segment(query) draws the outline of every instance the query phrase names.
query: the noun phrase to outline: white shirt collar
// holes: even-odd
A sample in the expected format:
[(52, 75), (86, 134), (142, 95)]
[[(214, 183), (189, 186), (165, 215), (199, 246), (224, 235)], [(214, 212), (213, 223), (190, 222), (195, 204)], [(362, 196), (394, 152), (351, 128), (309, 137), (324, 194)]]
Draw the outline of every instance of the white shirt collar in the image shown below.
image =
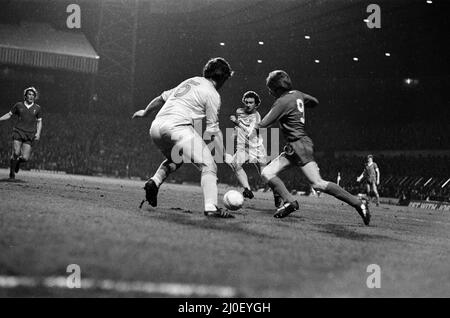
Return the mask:
[(24, 101), (24, 105), (29, 109), (30, 108), (34, 105), (34, 101), (32, 104), (28, 105), (26, 101)]

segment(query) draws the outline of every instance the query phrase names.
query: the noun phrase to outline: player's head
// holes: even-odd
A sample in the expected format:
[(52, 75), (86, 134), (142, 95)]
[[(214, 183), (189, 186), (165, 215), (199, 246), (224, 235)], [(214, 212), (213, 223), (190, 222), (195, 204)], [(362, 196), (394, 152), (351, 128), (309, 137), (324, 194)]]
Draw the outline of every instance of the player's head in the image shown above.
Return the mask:
[(369, 163), (373, 162), (373, 155), (369, 154), (367, 157), (367, 162)]
[(216, 89), (219, 89), (225, 82), (229, 78), (233, 75), (233, 72), (230, 65), (225, 59), (220, 57), (216, 57), (209, 60), (206, 64), (203, 69), (203, 75), (205, 78), (213, 80), (215, 83)]
[(280, 70), (276, 70), (271, 72), (270, 72), (266, 80), (266, 85), (268, 88), (271, 95), (277, 98), (287, 91), (293, 90), (292, 89), (292, 84), (291, 80), (289, 76), (285, 71)]
[(256, 92), (252, 91), (246, 91), (248, 92), (244, 93), (242, 100), (243, 105), (244, 103), (244, 108), (247, 113), (251, 113), (252, 112), (260, 106), (261, 100), (259, 96)]
[(36, 101), (38, 98), (38, 92), (36, 88), (32, 87), (27, 87), (23, 92), (24, 100), (30, 103)]

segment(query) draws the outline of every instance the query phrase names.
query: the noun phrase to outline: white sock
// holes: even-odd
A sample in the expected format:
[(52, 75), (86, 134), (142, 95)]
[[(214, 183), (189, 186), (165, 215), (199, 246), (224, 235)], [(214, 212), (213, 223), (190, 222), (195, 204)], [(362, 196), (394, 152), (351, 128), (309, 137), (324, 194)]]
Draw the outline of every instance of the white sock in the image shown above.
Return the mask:
[(163, 162), (154, 175), (154, 176), (150, 178), (154, 181), (155, 185), (159, 188), (160, 186), (165, 180), (168, 176), (169, 175), (167, 167), (166, 167)]
[(241, 168), (237, 170), (236, 169), (235, 173), (238, 180), (242, 187), (250, 189), (250, 187), (246, 173), (243, 168)]
[(217, 211), (218, 197), (217, 179), (216, 175), (211, 173), (206, 173), (208, 174), (203, 174), (201, 178), (201, 186), (203, 191), (204, 201), (204, 205), (205, 211)]

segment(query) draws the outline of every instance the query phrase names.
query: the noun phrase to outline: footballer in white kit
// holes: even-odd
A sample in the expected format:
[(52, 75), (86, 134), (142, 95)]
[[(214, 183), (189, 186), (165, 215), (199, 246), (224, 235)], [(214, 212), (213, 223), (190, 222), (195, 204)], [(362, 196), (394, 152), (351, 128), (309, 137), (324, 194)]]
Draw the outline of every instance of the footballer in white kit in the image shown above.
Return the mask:
[(258, 94), (253, 91), (248, 91), (243, 95), (242, 102), (245, 106), (237, 109), (235, 115), (230, 116), (230, 120), (235, 124), (236, 148), (236, 153), (232, 156), (227, 154), (227, 162), (233, 170), (239, 182), (244, 189), (243, 196), (252, 199), (254, 194), (251, 191), (247, 176), (242, 166), (245, 162), (253, 163), (261, 169), (267, 164), (267, 154), (263, 144), (263, 138), (257, 134), (251, 134), (256, 124), (261, 121), (261, 117), (257, 109), (259, 107), (261, 100)]
[(225, 59), (218, 57), (208, 61), (203, 70), (203, 77), (193, 77), (184, 81), (174, 88), (163, 93), (151, 101), (147, 108), (134, 113), (133, 118), (145, 117), (154, 109), (162, 107), (152, 123), (150, 130), (150, 136), (166, 158), (153, 176), (145, 184), (146, 199), (152, 207), (157, 205), (157, 199), (158, 189), (171, 172), (175, 171), (185, 162), (194, 163), (201, 171), (201, 183), (204, 199), (204, 212), (206, 216), (229, 218), (234, 216), (217, 207), (218, 200), (217, 177), (217, 166), (209, 149), (202, 137), (194, 128), (194, 122), (206, 118), (206, 134), (213, 136), (212, 140), (215, 144), (213, 148), (223, 154), (223, 137), (219, 128), (218, 115), (221, 103), (221, 99), (218, 90), (232, 74), (231, 67)]
[[(255, 126), (261, 122), (261, 115), (257, 110), (261, 102), (259, 95), (253, 91), (248, 91), (243, 95), (242, 102), (245, 107), (238, 108), (235, 115), (230, 116), (230, 120), (235, 124), (236, 146), (236, 152), (233, 156), (226, 154), (227, 162), (233, 170), (239, 182), (244, 189), (243, 196), (251, 200), (254, 196), (249, 184), (247, 175), (242, 165), (247, 162), (255, 164), (259, 173), (268, 164), (267, 154), (262, 136), (254, 132)], [(279, 206), (283, 204), (281, 197), (274, 193), (275, 205)]]

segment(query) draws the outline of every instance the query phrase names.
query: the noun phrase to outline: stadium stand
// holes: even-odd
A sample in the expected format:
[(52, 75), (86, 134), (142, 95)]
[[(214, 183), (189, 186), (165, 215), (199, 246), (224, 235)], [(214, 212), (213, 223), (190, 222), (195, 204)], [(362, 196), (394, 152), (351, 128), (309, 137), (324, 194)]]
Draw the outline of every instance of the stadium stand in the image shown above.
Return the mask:
[[(106, 175), (124, 178), (137, 177), (145, 180), (158, 166), (163, 158), (153, 145), (148, 135), (149, 121), (132, 121), (127, 117), (107, 116), (103, 114), (61, 113), (50, 113), (45, 115), (43, 132), (40, 143), (34, 147), (31, 161), (27, 165), (28, 169), (63, 171), (67, 173), (93, 175)], [(399, 151), (389, 156), (380, 154), (375, 157), (381, 171), (380, 195), (386, 197), (426, 200), (450, 201), (450, 165), (450, 156), (443, 154), (434, 155), (432, 151), (413, 156), (403, 154)], [(364, 155), (346, 155), (335, 156), (333, 151), (316, 156), (323, 177), (328, 180), (336, 180), (337, 172), (341, 174), (341, 185), (354, 194), (364, 191), (362, 184), (356, 182), (356, 177), (363, 171)], [(9, 167), (11, 123), (0, 126), (0, 165), (5, 168)], [(290, 171), (284, 175), (288, 188), (308, 192), (309, 187), (300, 170)], [(171, 182), (198, 182), (198, 174), (192, 165), (187, 165), (171, 177)], [(219, 181), (237, 186), (237, 182), (226, 166), (219, 165)], [(250, 166), (247, 168), (250, 183), (255, 189), (264, 187), (255, 168)], [(410, 147), (416, 142), (415, 135), (403, 128), (405, 139), (403, 143)]]

